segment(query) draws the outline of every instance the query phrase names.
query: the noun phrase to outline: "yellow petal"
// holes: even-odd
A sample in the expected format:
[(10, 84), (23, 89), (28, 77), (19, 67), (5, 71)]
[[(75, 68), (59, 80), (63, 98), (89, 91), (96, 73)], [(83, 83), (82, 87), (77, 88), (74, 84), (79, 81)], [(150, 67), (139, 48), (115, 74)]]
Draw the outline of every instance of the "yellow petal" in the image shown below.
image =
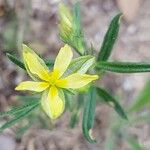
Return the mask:
[(73, 56), (73, 54), (69, 45), (66, 44), (65, 46), (61, 48), (56, 58), (54, 66), (54, 72), (56, 69), (59, 73), (59, 77), (61, 77), (66, 70), (70, 63)]
[(23, 57), (26, 69), (27, 69), (28, 73), (31, 77), (32, 78), (35, 80), (41, 79), (45, 81), (49, 81), (50, 79), (48, 67), (46, 66), (44, 62), (35, 52), (25, 45), (23, 43)]
[(58, 87), (66, 88), (77, 89), (83, 87), (88, 84), (94, 80), (98, 79), (98, 76), (97, 75), (93, 75), (83, 74), (75, 73), (63, 79), (65, 84), (62, 84)]
[(40, 92), (44, 91), (45, 89), (49, 87), (49, 84), (45, 82), (38, 82), (28, 81), (24, 81), (26, 82), (22, 82), (14, 89), (17, 90), (27, 90), (31, 91)]
[(45, 91), (42, 96), (41, 104), (43, 109), (48, 116), (52, 119), (56, 119), (57, 118), (63, 113), (65, 105), (65, 102), (63, 98), (60, 98), (59, 93), (58, 95), (58, 91), (56, 87), (52, 86), (49, 91)]

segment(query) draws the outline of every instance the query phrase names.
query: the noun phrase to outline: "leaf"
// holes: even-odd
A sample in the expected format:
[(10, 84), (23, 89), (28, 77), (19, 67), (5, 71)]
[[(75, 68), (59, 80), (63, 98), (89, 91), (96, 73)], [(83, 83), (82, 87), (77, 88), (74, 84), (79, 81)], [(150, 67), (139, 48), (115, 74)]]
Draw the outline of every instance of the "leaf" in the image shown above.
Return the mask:
[(15, 138), (17, 139), (21, 139), (21, 138), (26, 131), (30, 128), (32, 124), (29, 124), (23, 127), (18, 129), (16, 132)]
[(71, 116), (70, 125), (71, 128), (74, 128), (77, 123), (78, 123), (81, 111), (81, 109), (84, 103), (84, 97), (81, 93), (80, 95), (79, 93), (78, 98), (76, 101), (76, 103), (75, 103), (72, 111), (73, 111)]
[(12, 50), (12, 49), (16, 50), (17, 49), (18, 35), (17, 37), (18, 31), (18, 22), (16, 14), (14, 10), (9, 10), (12, 11), (8, 13), (12, 15), (10, 17), (9, 15), (9, 19), (8, 23), (5, 24), (1, 30), (1, 36), (3, 43), (2, 41), (1, 45), (5, 50)]
[(25, 105), (21, 107), (17, 108), (13, 108), (10, 110), (6, 112), (0, 112), (0, 118), (5, 117), (11, 115), (15, 115), (22, 112), (23, 111), (25, 111), (37, 104), (40, 102), (36, 101), (31, 101), (33, 102), (29, 102)]
[(40, 95), (37, 95), (37, 92), (35, 97), (35, 95), (30, 96), (32, 95), (28, 96), (17, 96), (17, 99), (21, 101), (22, 102), (24, 103), (22, 104), (27, 104), (31, 102), (38, 102), (40, 98)]
[(116, 147), (115, 149), (116, 145), (115, 146), (116, 142), (116, 136), (114, 135), (109, 135), (107, 139), (106, 138), (105, 146), (105, 150), (116, 150)]
[(28, 108), (30, 109), (25, 109), (27, 110), (20, 112), (18, 115), (14, 116), (16, 117), (7, 122), (3, 125), (0, 127), (0, 131), (1, 133), (4, 129), (9, 128), (25, 117), (28, 115), (29, 115), (29, 113), (33, 111), (39, 104), (39, 103), (36, 104), (31, 107)]
[(54, 64), (54, 60), (48, 59), (49, 60), (44, 60), (47, 66), (51, 68), (52, 68)]
[(101, 47), (100, 52), (99, 52), (97, 61), (106, 61), (109, 57), (111, 53), (116, 40), (117, 39), (120, 25), (120, 21), (122, 14), (123, 13), (120, 13), (114, 17), (111, 22), (109, 26), (108, 30), (105, 35), (104, 40)]
[(17, 58), (13, 55), (12, 55), (9, 53), (6, 54), (6, 55), (9, 59), (11, 61), (18, 66), (23, 69), (26, 70), (24, 63), (22, 62)]
[(134, 125), (146, 123), (150, 123), (150, 114), (148, 113), (140, 116), (136, 116), (136, 119), (135, 117), (131, 119), (133, 120), (130, 121), (132, 125), (136, 124)]
[(64, 92), (65, 98), (65, 109), (70, 110), (68, 111), (72, 112), (72, 110), (74, 107), (73, 108), (72, 103), (75, 101), (72, 101), (73, 97), (73, 95), (68, 92)]
[(134, 111), (135, 112), (141, 109), (146, 106), (149, 106), (150, 104), (150, 81), (148, 81), (145, 86), (144, 88), (139, 95), (136, 100), (134, 104), (131, 106), (130, 111), (133, 112)]
[(100, 97), (105, 101), (103, 102), (105, 102), (113, 107), (118, 114), (118, 116), (119, 114), (121, 118), (122, 116), (122, 118), (127, 120), (127, 117), (123, 109), (114, 97), (108, 93), (108, 92), (101, 88), (97, 87), (97, 93), (99, 96)]
[(69, 66), (66, 73), (65, 72), (65, 76), (71, 74), (78, 72), (78, 73), (82, 73), (82, 74), (87, 72), (87, 71), (95, 62), (95, 57), (94, 57), (90, 55), (85, 55), (87, 56), (82, 56), (77, 58), (73, 60), (72, 61)]
[(72, 89), (63, 89), (63, 91), (69, 93), (67, 94), (75, 95), (75, 91)]
[(128, 138), (128, 142), (130, 145), (132, 149), (133, 150), (146, 150), (143, 148), (144, 147), (140, 145), (137, 139), (133, 138)]
[(72, 45), (75, 49), (80, 55), (84, 55), (85, 53), (85, 44), (83, 34), (81, 28), (81, 20), (80, 15), (81, 17), (80, 10), (80, 5), (78, 1), (77, 4), (76, 2), (73, 8), (73, 32), (71, 37), (72, 39)]
[(135, 73), (146, 72), (150, 72), (150, 63), (134, 62), (104, 62), (102, 61), (96, 64), (96, 69), (99, 70), (109, 71), (113, 72), (122, 73)]
[(84, 109), (83, 116), (82, 125), (82, 129), (84, 136), (87, 140), (87, 141), (91, 143), (95, 143), (96, 141), (92, 135), (92, 130), (94, 122), (95, 113), (96, 101), (96, 92), (95, 87), (91, 87), (86, 97), (86, 99)]

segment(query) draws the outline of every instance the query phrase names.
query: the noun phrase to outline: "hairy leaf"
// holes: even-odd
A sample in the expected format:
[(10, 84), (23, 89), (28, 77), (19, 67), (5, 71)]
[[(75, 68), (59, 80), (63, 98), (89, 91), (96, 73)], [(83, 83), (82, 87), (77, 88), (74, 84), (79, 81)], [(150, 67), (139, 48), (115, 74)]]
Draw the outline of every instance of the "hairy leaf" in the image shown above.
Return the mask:
[(14, 115), (20, 113), (29, 109), (35, 105), (36, 105), (40, 102), (36, 101), (31, 101), (33, 102), (29, 102), (25, 105), (21, 107), (16, 108), (12, 108), (12, 109), (6, 112), (0, 112), (0, 118), (11, 115)]
[(87, 56), (83, 56), (73, 59), (68, 68), (66, 73), (64, 74), (67, 75), (72, 74), (76, 72), (81, 73), (86, 73), (89, 68), (95, 63), (95, 58), (94, 57), (90, 55), (85, 55)]
[(105, 102), (113, 107), (118, 114), (119, 115), (121, 115), (119, 116), (125, 119), (127, 119), (127, 117), (123, 109), (114, 97), (108, 93), (108, 92), (101, 88), (97, 87), (97, 92), (100, 98), (102, 98)]
[(134, 104), (131, 106), (130, 111), (134, 111), (134, 112), (139, 110), (145, 107), (146, 106), (150, 105), (150, 81), (148, 82), (147, 82), (144, 88), (139, 95), (136, 100)]
[(71, 128), (74, 128), (77, 123), (78, 123), (81, 111), (81, 109), (84, 103), (84, 96), (81, 94), (79, 94), (78, 96), (78, 100), (77, 98), (75, 105), (74, 103), (73, 111), (71, 116), (70, 125)]
[(89, 91), (85, 100), (85, 105), (83, 114), (82, 127), (83, 133), (85, 138), (91, 143), (95, 143), (96, 141), (92, 135), (92, 130), (94, 122), (95, 113), (96, 99), (96, 91), (95, 87), (91, 87)]
[(146, 72), (150, 72), (150, 63), (146, 63), (130, 62), (108, 62), (100, 61), (102, 62), (98, 62), (96, 65), (97, 70), (101, 70), (114, 72), (121, 73), (135, 73)]
[(83, 34), (81, 28), (81, 20), (80, 15), (81, 17), (80, 12), (80, 6), (78, 1), (77, 4), (76, 2), (73, 8), (73, 32), (71, 38), (72, 36), (72, 43), (73, 43), (72, 45), (75, 49), (80, 55), (84, 55), (85, 53), (85, 44)]
[(15, 64), (21, 68), (25, 70), (26, 70), (24, 63), (18, 59), (18, 58), (13, 55), (12, 55), (9, 53), (6, 54), (9, 59), (10, 60)]
[(144, 147), (140, 145), (137, 139), (133, 138), (129, 138), (128, 141), (128, 142), (130, 145), (132, 149), (133, 150), (146, 150), (143, 148)]
[(34, 104), (36, 105), (32, 105), (32, 107), (30, 107), (24, 111), (21, 112), (12, 119), (10, 120), (0, 127), (0, 131), (1, 133), (4, 129), (9, 128), (25, 117), (29, 115), (29, 113), (33, 111), (39, 104), (39, 103)]
[(115, 42), (118, 36), (119, 29), (120, 25), (120, 19), (122, 15), (121, 13), (117, 15), (112, 19), (112, 20), (109, 26), (108, 31), (107, 31), (102, 44), (100, 51), (98, 55), (98, 57), (97, 61), (106, 61), (109, 57), (111, 53)]

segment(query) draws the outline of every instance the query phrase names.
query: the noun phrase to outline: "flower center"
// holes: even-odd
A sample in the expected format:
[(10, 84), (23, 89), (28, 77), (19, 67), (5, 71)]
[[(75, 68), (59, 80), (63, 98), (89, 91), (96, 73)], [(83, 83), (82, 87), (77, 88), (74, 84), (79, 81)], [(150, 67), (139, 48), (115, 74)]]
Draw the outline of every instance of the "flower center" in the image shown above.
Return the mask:
[(65, 79), (61, 79), (59, 73), (59, 71), (55, 70), (54, 71), (50, 73), (50, 77), (49, 84), (50, 88), (52, 86), (54, 86), (58, 88), (63, 88), (67, 85), (67, 81)]
[(49, 85), (54, 86), (56, 82), (55, 80), (52, 80), (48, 82), (51, 84)]
[(59, 72), (58, 71), (54, 71), (50, 73), (50, 78), (49, 82), (50, 86), (55, 86), (57, 81), (59, 80)]

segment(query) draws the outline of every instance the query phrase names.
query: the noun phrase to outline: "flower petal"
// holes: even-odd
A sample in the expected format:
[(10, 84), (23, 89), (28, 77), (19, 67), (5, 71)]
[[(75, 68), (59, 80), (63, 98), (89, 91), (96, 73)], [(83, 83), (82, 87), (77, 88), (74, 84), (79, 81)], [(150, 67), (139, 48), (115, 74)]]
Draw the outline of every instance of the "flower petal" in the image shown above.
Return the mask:
[[(65, 80), (64, 81), (63, 83), (65, 84), (60, 84), (59, 86), (59, 83), (57, 83), (59, 87), (63, 88), (67, 88), (76, 89), (80, 88), (88, 84), (94, 80), (98, 79), (98, 75), (93, 75), (83, 74), (75, 73), (61, 80)], [(63, 81), (59, 82), (62, 83), (62, 82)]]
[(49, 91), (45, 91), (42, 96), (41, 104), (43, 109), (48, 116), (52, 119), (56, 119), (57, 118), (62, 114), (64, 110), (65, 104), (64, 98), (60, 98), (59, 93), (58, 95), (58, 91), (56, 87), (52, 86)]
[(31, 91), (40, 92), (44, 91), (45, 89), (49, 87), (49, 84), (45, 82), (38, 82), (28, 81), (24, 81), (26, 82), (22, 82), (14, 89), (17, 90), (27, 90)]
[(23, 43), (23, 55), (24, 63), (28, 73), (31, 77), (32, 79), (37, 81), (37, 80), (41, 79), (45, 81), (48, 81), (50, 79), (49, 72), (48, 68), (44, 62), (35, 52), (25, 45)]
[(66, 70), (70, 63), (73, 56), (72, 50), (71, 50), (70, 46), (66, 44), (65, 46), (61, 48), (56, 58), (54, 66), (54, 72), (55, 70), (59, 72), (59, 77), (61, 77)]

